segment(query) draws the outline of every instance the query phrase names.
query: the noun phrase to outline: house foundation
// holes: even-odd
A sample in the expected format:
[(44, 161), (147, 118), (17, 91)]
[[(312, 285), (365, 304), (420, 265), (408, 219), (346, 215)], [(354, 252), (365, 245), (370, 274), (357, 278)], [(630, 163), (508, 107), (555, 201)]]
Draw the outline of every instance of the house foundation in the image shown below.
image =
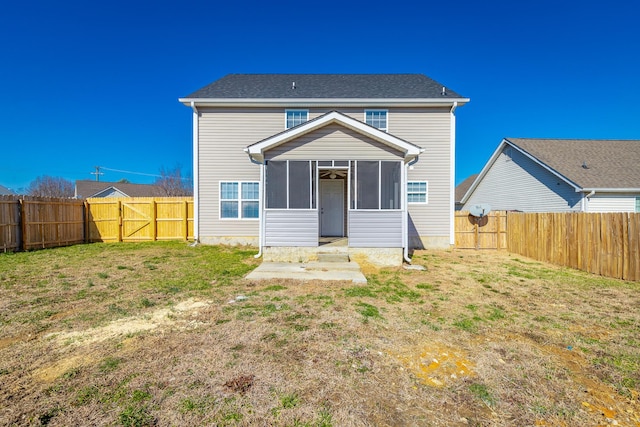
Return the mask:
[(366, 248), (342, 247), (328, 247), (324, 246), (312, 247), (280, 247), (267, 247), (263, 248), (263, 261), (268, 262), (280, 262), (303, 263), (317, 261), (322, 257), (328, 254), (346, 254), (350, 260), (362, 265), (367, 264), (380, 268), (389, 267), (398, 267), (402, 265), (403, 261), (403, 248)]

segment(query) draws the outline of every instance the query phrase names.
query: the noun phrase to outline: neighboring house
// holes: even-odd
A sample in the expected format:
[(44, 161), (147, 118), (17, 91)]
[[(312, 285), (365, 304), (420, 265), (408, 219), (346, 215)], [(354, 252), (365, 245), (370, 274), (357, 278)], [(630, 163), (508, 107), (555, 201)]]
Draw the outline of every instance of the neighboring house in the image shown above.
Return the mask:
[(10, 189), (4, 186), (0, 185), (0, 196), (3, 195), (14, 195), (17, 194)]
[(478, 203), (488, 203), (493, 210), (515, 210), (527, 212), (640, 212), (640, 140), (593, 140), (504, 138), (479, 175), (462, 199), (463, 209)]
[(455, 211), (461, 210), (463, 205), (461, 201), (467, 191), (478, 176), (480, 174), (473, 174), (468, 177), (463, 181), (455, 187)]
[(202, 243), (250, 244), (258, 246), (268, 260), (289, 253), (294, 261), (312, 258), (323, 237), (346, 237), (349, 253), (360, 252), (401, 263), (409, 247), (448, 247), (453, 244), (455, 109), (469, 100), (421, 74), (251, 74), (231, 74), (179, 100), (193, 111), (195, 238)]
[(88, 180), (77, 180), (75, 183), (75, 198), (82, 199), (82, 198), (117, 197), (162, 197), (167, 196), (161, 188), (155, 185), (143, 184), (137, 184), (117, 182), (107, 182)]

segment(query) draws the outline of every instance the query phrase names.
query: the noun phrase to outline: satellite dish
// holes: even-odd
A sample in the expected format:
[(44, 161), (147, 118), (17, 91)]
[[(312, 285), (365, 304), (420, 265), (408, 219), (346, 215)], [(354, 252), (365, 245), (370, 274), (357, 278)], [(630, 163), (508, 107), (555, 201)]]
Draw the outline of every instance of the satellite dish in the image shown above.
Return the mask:
[(480, 203), (480, 204), (471, 205), (469, 208), (469, 214), (475, 217), (481, 218), (487, 215), (488, 215), (491, 210), (491, 206), (488, 204), (484, 203)]

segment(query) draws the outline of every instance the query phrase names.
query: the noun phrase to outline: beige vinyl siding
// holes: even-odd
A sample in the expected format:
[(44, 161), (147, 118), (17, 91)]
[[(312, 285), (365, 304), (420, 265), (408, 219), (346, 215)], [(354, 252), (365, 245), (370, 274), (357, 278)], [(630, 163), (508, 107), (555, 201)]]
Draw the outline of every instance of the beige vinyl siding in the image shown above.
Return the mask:
[(636, 198), (640, 197), (640, 193), (636, 194), (599, 194), (596, 192), (589, 200), (587, 203), (587, 212), (598, 212), (602, 213), (611, 212), (629, 212), (631, 213), (636, 212)]
[(349, 230), (348, 234), (349, 242), (349, 246), (356, 247), (402, 247), (402, 211), (373, 211), (351, 210), (349, 213)]
[[(285, 108), (203, 108), (199, 117), (200, 219), (200, 238), (208, 241), (212, 237), (258, 237), (258, 220), (219, 220), (219, 181), (259, 181), (259, 166), (251, 163), (243, 149), (248, 146), (285, 130)], [(408, 181), (427, 181), (429, 186), (429, 203), (425, 205), (410, 205), (409, 209), (415, 233), (426, 239), (448, 239), (452, 203), (450, 191), (452, 177), (450, 167), (450, 114), (448, 108), (388, 108), (388, 132), (425, 149), (419, 160), (408, 173)], [(362, 160), (396, 160), (399, 154), (385, 145), (338, 125), (330, 125), (267, 152), (271, 159)], [(335, 109), (357, 120), (364, 121), (364, 112), (367, 108), (309, 108), (309, 120)]]
[(282, 131), (284, 126), (284, 110), (280, 108), (270, 109), (263, 108), (249, 109), (201, 109), (199, 120), (199, 168), (200, 176), (199, 180), (200, 204), (199, 208), (200, 238), (204, 241), (215, 241), (223, 236), (228, 241), (241, 243), (244, 237), (257, 238), (259, 231), (259, 221), (255, 219), (219, 220), (219, 181), (260, 181), (260, 165), (253, 164), (243, 150), (246, 146)]
[(308, 160), (397, 160), (404, 155), (399, 151), (338, 124), (331, 124), (302, 136), (294, 140), (280, 145), (265, 153), (266, 160), (283, 160), (287, 159)]
[(452, 174), (451, 167), (451, 134), (450, 110), (445, 108), (390, 108), (388, 114), (389, 132), (416, 145), (425, 149), (418, 160), (408, 172), (407, 181), (428, 181), (428, 204), (408, 204), (409, 212), (413, 225), (410, 229), (410, 234), (414, 234), (411, 239), (420, 248), (420, 241), (425, 247), (442, 246), (448, 246), (450, 231), (451, 212), (453, 204), (451, 197)]
[(318, 246), (318, 233), (319, 223), (317, 210), (267, 210), (265, 213), (265, 246), (306, 247), (313, 247)]
[(507, 146), (498, 156), (469, 198), (462, 209), (466, 211), (470, 205), (481, 203), (489, 203), (492, 210), (516, 210), (526, 212), (552, 212), (581, 211), (582, 193), (576, 193), (574, 188), (526, 156), (511, 147)]

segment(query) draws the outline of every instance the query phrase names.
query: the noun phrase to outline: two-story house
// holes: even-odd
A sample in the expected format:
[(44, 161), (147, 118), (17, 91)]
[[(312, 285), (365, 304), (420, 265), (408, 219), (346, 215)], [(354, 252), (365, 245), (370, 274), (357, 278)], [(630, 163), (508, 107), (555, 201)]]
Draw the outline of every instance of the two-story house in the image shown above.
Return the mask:
[(319, 246), (329, 238), (342, 238), (351, 257), (363, 257), (377, 264), (399, 265), (412, 248), (441, 248), (453, 245), (455, 118), (455, 109), (470, 101), (423, 74), (232, 74), (224, 77), (179, 100), (193, 110), (195, 238), (202, 243), (250, 244), (259, 247), (264, 260), (313, 260)]

